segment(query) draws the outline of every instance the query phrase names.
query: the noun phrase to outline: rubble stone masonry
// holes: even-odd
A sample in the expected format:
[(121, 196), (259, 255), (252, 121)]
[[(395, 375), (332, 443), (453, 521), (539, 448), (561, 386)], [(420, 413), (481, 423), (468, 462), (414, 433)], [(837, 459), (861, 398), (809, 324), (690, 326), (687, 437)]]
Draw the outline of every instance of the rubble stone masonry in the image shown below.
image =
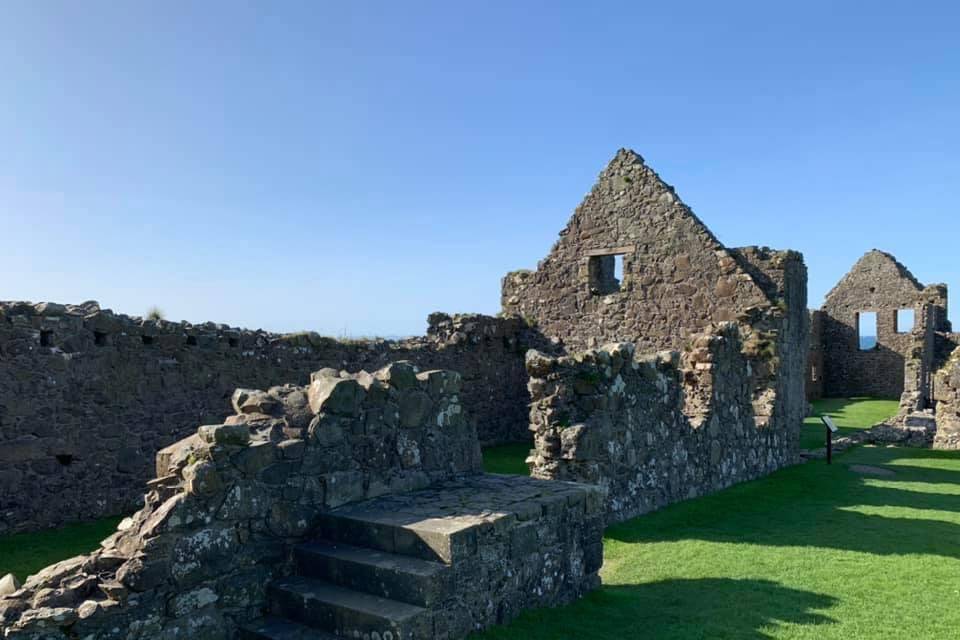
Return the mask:
[(530, 333), (521, 319), (468, 315), (431, 314), (427, 336), (399, 341), (339, 341), (309, 333), (282, 335), (237, 329), (212, 323), (197, 325), (133, 318), (101, 309), (95, 302), (79, 305), (0, 303), (0, 533), (30, 530), (128, 512), (135, 508), (144, 484), (152, 475), (152, 459), (158, 450), (192, 432), (196, 424), (221, 422), (230, 412), (230, 395), (236, 387), (266, 387), (278, 379), (305, 383), (310, 371), (325, 367), (348, 370), (375, 369), (394, 359), (409, 359), (424, 369), (441, 368), (459, 371), (468, 384), (462, 398), (485, 443), (526, 439), (527, 392), (523, 356)]

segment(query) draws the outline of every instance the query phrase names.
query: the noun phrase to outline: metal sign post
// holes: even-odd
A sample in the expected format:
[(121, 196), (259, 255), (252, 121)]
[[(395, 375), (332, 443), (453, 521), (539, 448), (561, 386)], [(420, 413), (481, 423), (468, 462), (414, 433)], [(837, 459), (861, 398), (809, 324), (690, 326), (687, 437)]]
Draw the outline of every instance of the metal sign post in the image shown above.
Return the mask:
[(827, 464), (832, 464), (832, 435), (839, 429), (828, 415), (822, 415), (820, 418), (826, 428), (825, 434), (826, 438), (826, 458)]

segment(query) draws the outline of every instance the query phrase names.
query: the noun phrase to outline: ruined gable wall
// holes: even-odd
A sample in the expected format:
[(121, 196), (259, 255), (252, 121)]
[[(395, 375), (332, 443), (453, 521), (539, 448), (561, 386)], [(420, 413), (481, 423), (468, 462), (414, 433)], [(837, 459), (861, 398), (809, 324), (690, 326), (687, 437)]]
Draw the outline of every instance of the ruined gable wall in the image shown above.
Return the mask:
[[(735, 483), (759, 477), (797, 460), (799, 427), (802, 418), (777, 383), (781, 362), (779, 346), (766, 341), (770, 333), (729, 322), (694, 337), (690, 351), (641, 356), (631, 344), (614, 344), (559, 359), (532, 351), (527, 356), (532, 402), (530, 417), (536, 447), (529, 461), (533, 476), (598, 484), (606, 490), (608, 522), (619, 522), (674, 502), (720, 490)], [(757, 325), (776, 325), (778, 317), (758, 319)]]
[[(549, 255), (539, 265), (536, 271), (515, 271), (503, 279), (502, 305), (505, 312), (522, 316), (535, 325), (546, 338), (559, 337), (568, 349), (580, 349), (612, 341), (632, 341), (642, 350), (681, 349), (687, 337), (714, 321), (732, 320), (748, 308), (769, 303), (765, 295), (735, 257), (721, 245), (669, 187), (633, 152), (622, 150), (600, 175), (597, 183), (578, 208)], [(624, 275), (619, 292), (604, 294), (591, 289), (590, 260), (596, 253), (624, 253)]]
[[(922, 311), (922, 286), (890, 256), (873, 250), (863, 257), (829, 294), (822, 308), (823, 316), (822, 338), (824, 363), (824, 394), (835, 397), (870, 396), (899, 398), (904, 389), (904, 368), (916, 345), (916, 339), (908, 333), (897, 333), (895, 327), (897, 310), (907, 308), (915, 309), (915, 327), (922, 328), (925, 324)], [(858, 343), (857, 312), (872, 311), (877, 313), (878, 347), (868, 351), (861, 351)]]
[(50, 304), (0, 303), (0, 531), (24, 531), (132, 511), (151, 472), (156, 451), (190, 433), (197, 423), (221, 422), (230, 411), (229, 396), (236, 387), (268, 387), (275, 379), (305, 383), (310, 371), (325, 367), (350, 370), (375, 369), (392, 360), (409, 359), (424, 369), (440, 368), (457, 370), (468, 382), (462, 398), (485, 443), (527, 439), (527, 379), (522, 356), (528, 345), (526, 327), (519, 319), (433, 314), (426, 337), (401, 341), (341, 342), (311, 334), (283, 335), (241, 330), (211, 323), (200, 325), (146, 321), (101, 310), (95, 303), (79, 306)]

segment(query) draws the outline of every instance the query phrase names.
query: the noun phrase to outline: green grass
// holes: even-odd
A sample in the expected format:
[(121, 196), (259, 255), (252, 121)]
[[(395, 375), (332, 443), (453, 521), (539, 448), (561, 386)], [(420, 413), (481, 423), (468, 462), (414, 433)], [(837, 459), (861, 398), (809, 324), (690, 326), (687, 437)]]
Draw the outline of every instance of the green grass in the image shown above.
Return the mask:
[(868, 398), (827, 398), (813, 402), (814, 415), (806, 419), (801, 433), (800, 446), (805, 449), (817, 449), (825, 446), (825, 428), (820, 419), (820, 415), (829, 415), (840, 429), (833, 437), (848, 435), (857, 430), (868, 428), (895, 415), (898, 409), (898, 401)]
[(491, 473), (518, 475), (528, 475), (529, 471), (525, 459), (532, 447), (532, 443), (516, 443), (485, 448), (483, 452), (483, 467), (486, 472)]
[(113, 533), (121, 518), (112, 517), (88, 523), (69, 525), (57, 529), (33, 533), (14, 534), (0, 537), (0, 576), (12, 573), (22, 581), (28, 576), (53, 563), (78, 555), (90, 552), (99, 546), (99, 542)]
[[(812, 639), (958, 638), (960, 616), (960, 453), (911, 449), (860, 447), (836, 458), (830, 467), (821, 461), (794, 466), (757, 481), (745, 483), (707, 497), (683, 502), (613, 527), (605, 533), (604, 586), (577, 603), (558, 609), (528, 612), (512, 624), (477, 636), (486, 640), (651, 638), (656, 639)], [(855, 463), (882, 466), (897, 472), (891, 479), (857, 475), (848, 466)]]

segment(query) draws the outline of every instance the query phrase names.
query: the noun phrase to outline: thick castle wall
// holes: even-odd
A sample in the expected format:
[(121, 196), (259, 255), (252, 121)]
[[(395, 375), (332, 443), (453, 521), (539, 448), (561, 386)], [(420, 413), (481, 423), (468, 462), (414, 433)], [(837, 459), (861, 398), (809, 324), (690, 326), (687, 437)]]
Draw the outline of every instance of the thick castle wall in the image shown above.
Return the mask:
[(94, 303), (79, 305), (0, 303), (0, 532), (30, 530), (132, 511), (151, 473), (155, 452), (192, 432), (196, 424), (221, 422), (230, 412), (230, 395), (236, 387), (265, 388), (277, 379), (305, 383), (311, 371), (326, 367), (351, 371), (376, 369), (392, 360), (407, 359), (423, 369), (443, 368), (458, 371), (468, 383), (462, 399), (484, 443), (526, 440), (527, 380), (522, 357), (529, 333), (520, 319), (433, 314), (427, 336), (400, 341), (341, 342), (311, 334), (281, 335), (237, 329), (211, 323), (201, 325), (146, 321), (102, 310)]
[[(575, 481), (599, 485), (605, 489), (608, 522), (619, 522), (674, 502), (716, 491), (738, 482), (756, 478), (797, 461), (800, 409), (776, 379), (786, 359), (801, 362), (806, 352), (786, 353), (793, 346), (770, 338), (770, 330), (728, 322), (694, 338), (691, 348), (683, 353), (667, 352), (649, 356), (636, 355), (632, 343), (614, 344), (559, 359), (532, 350), (527, 356), (532, 401), (531, 422), (536, 447), (529, 460), (533, 477)], [(802, 400), (802, 366), (793, 380)]]

